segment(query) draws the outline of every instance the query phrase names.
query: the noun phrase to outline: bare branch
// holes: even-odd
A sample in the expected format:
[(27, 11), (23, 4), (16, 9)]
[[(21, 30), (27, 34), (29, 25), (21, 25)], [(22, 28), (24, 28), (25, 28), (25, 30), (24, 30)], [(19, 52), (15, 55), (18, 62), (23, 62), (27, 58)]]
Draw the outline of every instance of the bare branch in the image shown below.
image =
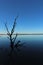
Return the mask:
[(18, 48), (23, 46), (24, 44), (25, 43), (21, 43), (20, 39), (15, 45), (14, 47)]
[(16, 39), (18, 35), (19, 34), (16, 34), (15, 38), (11, 39), (14, 41), (14, 44)]
[(5, 26), (7, 31), (7, 35), (10, 35), (10, 33), (7, 26), (7, 23), (5, 23)]
[(15, 45), (16, 48), (20, 46), (20, 44), (18, 44), (22, 41), (19, 40)]
[(18, 17), (19, 16), (17, 16), (14, 21), (14, 22), (11, 32), (11, 36), (14, 32), (14, 30), (16, 25), (16, 21)]

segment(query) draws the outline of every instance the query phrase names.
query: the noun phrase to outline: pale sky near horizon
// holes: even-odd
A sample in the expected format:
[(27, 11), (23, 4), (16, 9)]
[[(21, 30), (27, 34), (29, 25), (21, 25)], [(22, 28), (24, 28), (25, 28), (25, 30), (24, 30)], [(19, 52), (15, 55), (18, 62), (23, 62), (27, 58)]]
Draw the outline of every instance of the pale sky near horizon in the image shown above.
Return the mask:
[(0, 0), (0, 33), (6, 33), (6, 29), (4, 24), (7, 20), (7, 23), (9, 30), (10, 31), (12, 27), (14, 20), (14, 19), (18, 14), (19, 16), (17, 20), (17, 24), (15, 30), (15, 32), (24, 33), (24, 32), (27, 33), (33, 33), (31, 32), (36, 33), (40, 33), (41, 32), (42, 34), (43, 30), (43, 0)]

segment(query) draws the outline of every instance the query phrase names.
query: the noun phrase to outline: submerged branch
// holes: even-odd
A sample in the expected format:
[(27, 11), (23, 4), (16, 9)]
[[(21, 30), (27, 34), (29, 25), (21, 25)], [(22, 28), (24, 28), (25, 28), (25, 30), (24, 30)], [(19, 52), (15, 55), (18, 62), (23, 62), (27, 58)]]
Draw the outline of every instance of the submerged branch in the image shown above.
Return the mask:
[(20, 39), (15, 45), (16, 48), (20, 46), (20, 41), (21, 43)]
[(12, 39), (15, 44), (16, 37), (17, 39), (18, 34), (16, 34), (15, 38)]

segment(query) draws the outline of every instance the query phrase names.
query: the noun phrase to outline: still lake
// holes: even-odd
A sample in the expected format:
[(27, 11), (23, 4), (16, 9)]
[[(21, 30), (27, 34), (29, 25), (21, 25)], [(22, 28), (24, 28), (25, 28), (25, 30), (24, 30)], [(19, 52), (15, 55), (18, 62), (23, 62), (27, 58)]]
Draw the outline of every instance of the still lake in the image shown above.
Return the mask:
[[(39, 50), (39, 49), (42, 50), (43, 50), (43, 35), (18, 35), (18, 37), (17, 37), (15, 42), (19, 41), (18, 40), (22, 41), (20, 42), (23, 43), (26, 49), (27, 48), (28, 50), (29, 47), (32, 48)], [(1, 35), (0, 38), (0, 47), (4, 47), (8, 48), (10, 44), (10, 41), (7, 35)], [(12, 36), (15, 37), (15, 35)]]
[[(43, 35), (18, 35), (18, 36), (15, 42), (18, 42), (16, 41), (20, 40), (22, 45), (23, 42), (23, 46), (20, 48), (22, 52), (23, 53), (20, 53), (24, 55), (22, 59), (20, 60), (23, 61), (25, 64), (25, 61), (27, 61), (31, 64), (38, 64), (36, 63), (41, 64), (43, 64)], [(6, 54), (5, 53), (4, 50), (7, 49), (9, 50), (10, 45), (10, 41), (7, 37), (9, 36), (6, 35), (2, 35), (4, 36), (0, 36), (0, 56), (1, 54), (2, 53)], [(3, 51), (1, 52), (1, 48)], [(4, 58), (3, 56), (2, 60)], [(15, 35), (14, 36), (15, 38)], [(7, 51), (6, 50), (6, 52), (7, 52)]]

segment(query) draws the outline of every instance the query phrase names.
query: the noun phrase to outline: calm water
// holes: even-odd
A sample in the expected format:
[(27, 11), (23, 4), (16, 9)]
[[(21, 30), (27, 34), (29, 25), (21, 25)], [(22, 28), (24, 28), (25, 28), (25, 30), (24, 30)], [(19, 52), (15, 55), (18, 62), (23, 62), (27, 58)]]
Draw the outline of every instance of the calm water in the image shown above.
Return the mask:
[[(32, 49), (35, 50), (43, 51), (43, 35), (18, 35), (18, 36), (15, 42), (19, 40), (22, 41), (20, 42), (24, 44), (22, 48), (24, 48), (24, 51), (29, 50), (29, 47), (31, 51)], [(10, 41), (7, 37), (9, 36), (3, 36), (5, 35), (1, 36), (0, 37), (0, 47), (8, 48), (10, 44)], [(15, 37), (14, 35), (13, 37)]]
[[(25, 61), (27, 61), (33, 63), (33, 64), (36, 63), (37, 64), (38, 63), (38, 64), (43, 64), (43, 35), (18, 35), (18, 37), (17, 37), (16, 42), (19, 40), (21, 41), (21, 45), (22, 43), (25, 44), (22, 46), (22, 48), (20, 48), (22, 50), (22, 54), (24, 54), (24, 55), (21, 61), (23, 61), (25, 63)], [(6, 48), (9, 49), (10, 46), (10, 40), (7, 38), (8, 37), (3, 35), (3, 36), (0, 36), (0, 50), (1, 48), (6, 49)], [(2, 54), (3, 54), (3, 51), (1, 55), (2, 55), (2, 57), (4, 57)], [(21, 57), (19, 57), (21, 59)], [(4, 55), (6, 55), (4, 54)], [(14, 36), (15, 37), (15, 36)], [(7, 51), (6, 52), (7, 52)], [(2, 58), (3, 59), (3, 58)], [(19, 60), (20, 61), (20, 60)]]

